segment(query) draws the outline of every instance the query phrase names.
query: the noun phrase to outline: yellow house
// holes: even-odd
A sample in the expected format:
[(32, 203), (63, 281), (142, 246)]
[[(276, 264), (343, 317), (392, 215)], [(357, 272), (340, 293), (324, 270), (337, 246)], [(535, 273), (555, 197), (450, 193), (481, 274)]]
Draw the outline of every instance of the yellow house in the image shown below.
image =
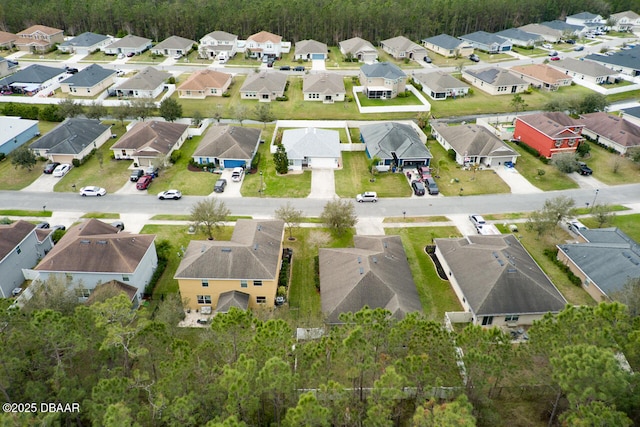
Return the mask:
[(226, 312), (231, 304), (243, 309), (250, 309), (262, 306), (270, 307), (274, 305), (282, 256), (282, 245), (284, 233), (284, 222), (280, 220), (255, 220), (239, 219), (230, 241), (191, 241), (187, 248), (174, 278), (178, 281), (180, 292), (186, 308), (204, 311)]

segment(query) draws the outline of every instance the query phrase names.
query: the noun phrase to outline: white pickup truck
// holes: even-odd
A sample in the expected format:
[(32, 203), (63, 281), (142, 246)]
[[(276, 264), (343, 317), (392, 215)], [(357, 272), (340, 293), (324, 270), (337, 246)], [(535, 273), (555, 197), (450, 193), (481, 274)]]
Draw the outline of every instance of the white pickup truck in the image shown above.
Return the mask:
[(478, 233), (484, 235), (497, 235), (501, 234), (499, 230), (492, 224), (487, 224), (484, 218), (480, 215), (473, 214), (469, 216), (470, 220), (475, 227)]

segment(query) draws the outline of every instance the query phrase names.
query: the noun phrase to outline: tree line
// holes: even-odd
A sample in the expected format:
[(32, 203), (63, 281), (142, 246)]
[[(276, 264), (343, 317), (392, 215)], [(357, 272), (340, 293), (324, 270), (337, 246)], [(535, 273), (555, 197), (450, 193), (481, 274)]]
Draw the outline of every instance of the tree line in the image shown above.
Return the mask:
[(62, 0), (4, 0), (0, 6), (0, 29), (16, 33), (36, 23), (62, 29), (69, 35), (77, 35), (86, 31), (115, 35), (129, 33), (160, 41), (173, 34), (197, 40), (210, 31), (222, 30), (237, 34), (242, 40), (263, 29), (282, 36), (285, 40), (295, 42), (306, 39), (313, 39), (333, 45), (344, 39), (359, 36), (376, 43), (387, 38), (402, 35), (417, 40), (442, 33), (458, 36), (479, 30), (493, 32), (516, 26), (561, 18), (567, 15), (587, 11), (607, 16), (611, 13), (627, 10), (640, 10), (640, 0), (531, 0), (524, 2), (509, 0), (401, 0), (393, 1), (319, 0), (311, 2), (302, 0), (219, 0), (214, 2), (207, 0), (115, 0), (105, 1), (89, 0), (81, 2)]

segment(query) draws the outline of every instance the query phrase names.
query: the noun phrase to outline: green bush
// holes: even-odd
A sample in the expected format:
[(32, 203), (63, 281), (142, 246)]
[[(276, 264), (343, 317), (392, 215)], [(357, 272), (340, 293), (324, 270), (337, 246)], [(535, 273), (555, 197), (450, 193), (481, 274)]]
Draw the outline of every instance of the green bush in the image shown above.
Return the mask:
[(289, 272), (290, 268), (289, 267), (290, 263), (283, 259), (282, 264), (280, 270), (278, 284), (279, 287), (287, 288), (289, 284)]
[(182, 151), (178, 149), (176, 150), (174, 150), (170, 155), (170, 159), (171, 163), (175, 164), (182, 156)]
[(79, 159), (75, 158), (73, 159), (72, 160), (72, 165), (75, 167), (79, 167), (81, 165), (81, 161)]
[(284, 96), (276, 97), (276, 101), (288, 101), (288, 96), (286, 95), (282, 95)]
[(258, 169), (259, 163), (260, 163), (261, 153), (257, 151), (254, 157), (251, 162), (251, 169)]
[(171, 76), (170, 78), (169, 76), (168, 83), (169, 84), (175, 84), (176, 82), (176, 81), (175, 77)]
[(0, 153), (0, 161), (2, 161), (6, 158), (6, 154), (4, 153)]
[(456, 160), (456, 151), (453, 149), (449, 149), (447, 152), (449, 158), (454, 161)]
[(557, 258), (558, 249), (552, 249), (548, 248), (543, 250), (543, 254), (549, 258), (560, 270), (566, 274), (571, 283), (577, 286), (582, 286), (582, 280), (572, 272), (568, 266), (559, 260)]
[(317, 254), (314, 258), (314, 283), (317, 290), (318, 291), (320, 291), (320, 287), (319, 266), (319, 257)]

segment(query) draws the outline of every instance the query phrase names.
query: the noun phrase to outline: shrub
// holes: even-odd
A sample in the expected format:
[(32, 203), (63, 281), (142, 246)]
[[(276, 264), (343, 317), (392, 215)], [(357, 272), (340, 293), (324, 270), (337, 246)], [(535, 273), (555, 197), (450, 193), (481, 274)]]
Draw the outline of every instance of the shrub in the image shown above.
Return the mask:
[(569, 267), (557, 259), (557, 255), (558, 249), (552, 249), (548, 248), (543, 250), (543, 254), (549, 258), (560, 270), (566, 274), (571, 283), (577, 286), (582, 286), (582, 280), (571, 271)]
[(168, 80), (168, 84), (175, 84), (176, 82), (176, 80), (174, 76), (170, 76)]
[(288, 287), (289, 283), (289, 262), (283, 259), (282, 264), (280, 270), (278, 284), (279, 287), (284, 287), (284, 288)]
[(320, 291), (320, 287), (319, 268), (319, 257), (317, 254), (314, 258), (314, 283), (317, 290)]
[(6, 154), (4, 153), (0, 153), (0, 161), (2, 161), (6, 158)]
[(75, 167), (79, 167), (81, 165), (81, 161), (79, 159), (75, 158), (73, 159), (72, 160), (72, 165)]
[(257, 151), (254, 157), (251, 162), (251, 169), (256, 169), (258, 168), (261, 156), (261, 153)]
[(169, 256), (172, 250), (172, 246), (168, 240), (162, 240), (156, 243), (156, 249), (158, 261), (156, 270), (154, 272), (150, 281), (145, 288), (144, 293), (150, 295), (152, 294), (155, 287), (158, 281), (164, 272), (168, 262)]
[(399, 92), (397, 95), (398, 98), (405, 98), (410, 96), (410, 91), (406, 90), (402, 92)]
[(288, 101), (288, 97), (287, 95), (283, 95), (283, 96), (276, 97), (276, 101)]
[(182, 156), (182, 151), (178, 149), (176, 150), (175, 150), (171, 153), (170, 158), (171, 163), (175, 164)]
[(455, 161), (456, 159), (456, 151), (453, 149), (449, 149), (447, 152), (448, 157), (452, 160)]

